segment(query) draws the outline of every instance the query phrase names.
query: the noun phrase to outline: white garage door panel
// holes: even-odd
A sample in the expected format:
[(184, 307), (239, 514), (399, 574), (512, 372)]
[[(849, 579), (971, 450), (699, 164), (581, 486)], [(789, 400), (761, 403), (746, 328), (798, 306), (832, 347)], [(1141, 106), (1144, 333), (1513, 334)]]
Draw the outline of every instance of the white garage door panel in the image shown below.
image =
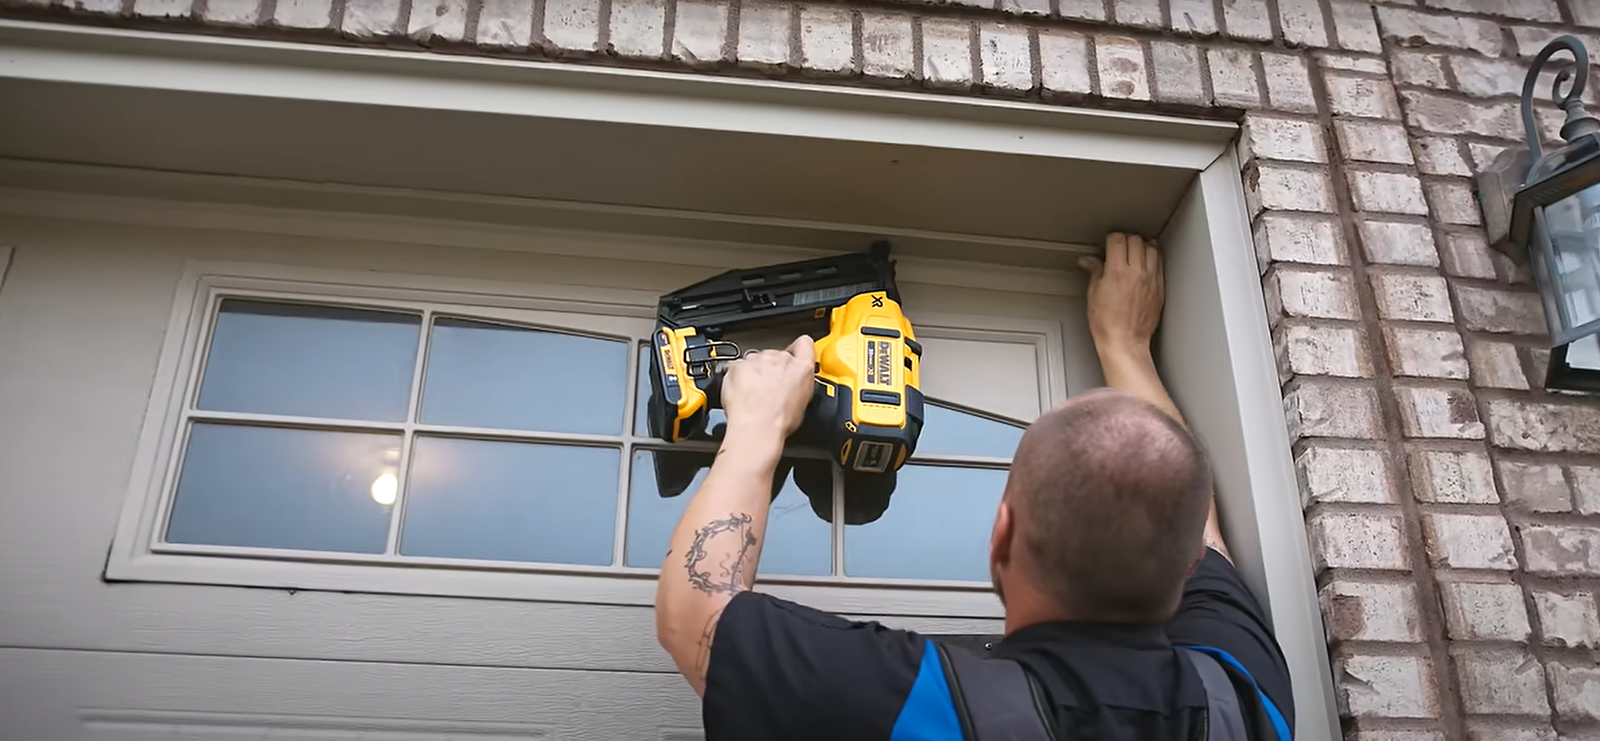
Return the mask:
[(0, 724), (5, 738), (20, 741), (113, 741), (283, 739), (371, 739), (423, 741), (507, 739), (698, 739), (698, 699), (677, 674), (567, 671), (259, 659), (0, 649)]
[[(650, 608), (142, 583), (106, 584), (100, 579), (117, 516), (126, 495), (134, 448), (184, 259), (268, 261), (294, 265), (374, 268), (502, 282), (553, 280), (625, 281), (670, 287), (709, 268), (685, 266), (669, 276), (653, 269), (662, 263), (626, 263), (621, 260), (263, 237), (258, 235), (57, 222), (0, 220), (0, 240), (18, 247), (0, 302), (0, 468), (10, 475), (0, 489), (0, 594), (0, 647), (20, 647), (565, 669), (671, 671), (672, 664), (655, 642)], [(1058, 326), (1060, 296), (1012, 296), (990, 291), (907, 284), (922, 303)], [(880, 618), (894, 625), (934, 632), (994, 632), (999, 623), (975, 618)], [(959, 377), (932, 382), (959, 402), (984, 408), (985, 398), (964, 396)], [(1032, 364), (1015, 371), (1037, 384)], [(1013, 351), (1034, 353), (1030, 338)]]
[[(0, 599), (0, 642), (12, 646), (165, 653), (173, 652), (243, 656), (535, 668), (660, 671), (676, 670), (655, 640), (653, 610), (645, 607), (475, 600), (393, 595), (351, 594), (181, 585), (84, 583), (70, 589), (50, 588), (46, 572), (23, 573), (0, 563), (0, 579), (9, 594), (32, 595), (27, 599)], [(890, 625), (933, 633), (996, 633), (1002, 624), (994, 620), (900, 616), (872, 618)]]

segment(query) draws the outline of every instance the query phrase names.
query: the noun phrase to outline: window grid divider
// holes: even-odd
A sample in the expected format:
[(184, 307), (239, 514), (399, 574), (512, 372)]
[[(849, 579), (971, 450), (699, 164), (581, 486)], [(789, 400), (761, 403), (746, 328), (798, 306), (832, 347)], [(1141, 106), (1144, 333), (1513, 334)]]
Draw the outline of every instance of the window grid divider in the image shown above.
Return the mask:
[(631, 343), (627, 359), (625, 402), (623, 408), (623, 441), (619, 458), (617, 507), (614, 519), (612, 568), (626, 568), (626, 538), (629, 521), (629, 506), (632, 495), (631, 488), (633, 457), (633, 439), (637, 431), (634, 427), (637, 414), (639, 375), (639, 343), (637, 338)]
[(832, 520), (830, 530), (832, 534), (831, 555), (832, 569), (830, 573), (836, 577), (845, 577), (845, 507), (842, 481), (843, 477), (839, 465), (831, 466), (832, 476)]
[(395, 475), (397, 480), (395, 501), (391, 505), (389, 529), (387, 533), (384, 555), (392, 557), (399, 556), (400, 536), (404, 521), (404, 510), (409, 498), (410, 462), (414, 446), (416, 426), (420, 419), (420, 406), (431, 339), (433, 310), (425, 309), (421, 318), (417, 354), (414, 365), (405, 424), (402, 429), (402, 441)]

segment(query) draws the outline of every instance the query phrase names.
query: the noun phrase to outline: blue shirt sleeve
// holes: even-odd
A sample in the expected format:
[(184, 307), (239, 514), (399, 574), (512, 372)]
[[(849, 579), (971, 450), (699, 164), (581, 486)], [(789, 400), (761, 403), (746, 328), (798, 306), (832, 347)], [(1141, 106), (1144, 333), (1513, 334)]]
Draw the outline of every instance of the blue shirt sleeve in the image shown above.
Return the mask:
[(735, 596), (721, 616), (713, 639), (702, 711), (707, 741), (741, 739), (860, 741), (959, 741), (960, 731), (938, 656), (925, 637), (872, 622), (856, 622), (759, 593), (747, 592)]

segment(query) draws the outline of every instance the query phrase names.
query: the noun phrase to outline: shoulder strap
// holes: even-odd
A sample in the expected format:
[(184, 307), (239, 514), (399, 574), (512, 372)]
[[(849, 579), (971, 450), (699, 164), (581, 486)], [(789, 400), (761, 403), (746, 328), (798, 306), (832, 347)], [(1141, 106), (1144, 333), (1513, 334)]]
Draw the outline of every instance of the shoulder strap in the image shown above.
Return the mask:
[(1202, 652), (1184, 649), (1179, 651), (1197, 671), (1205, 690), (1208, 705), (1206, 738), (1210, 741), (1248, 741), (1244, 715), (1237, 692), (1225, 669), (1212, 657)]
[(951, 694), (968, 741), (1054, 741), (1053, 721), (1046, 716), (1041, 690), (1019, 664), (1011, 660), (980, 657), (968, 651), (935, 644), (945, 667)]

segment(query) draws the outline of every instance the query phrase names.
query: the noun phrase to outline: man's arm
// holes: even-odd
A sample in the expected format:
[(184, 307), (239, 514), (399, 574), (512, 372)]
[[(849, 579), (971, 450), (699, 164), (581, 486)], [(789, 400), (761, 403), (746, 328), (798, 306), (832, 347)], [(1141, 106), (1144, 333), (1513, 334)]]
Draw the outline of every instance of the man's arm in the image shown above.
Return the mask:
[(658, 579), (656, 622), (659, 643), (667, 650), (696, 693), (703, 695), (711, 645), (721, 614), (733, 596), (752, 587), (766, 533), (772, 481), (786, 438), (797, 428), (812, 394), (814, 357), (813, 341), (803, 336), (785, 350), (760, 352), (731, 363), (722, 384), (721, 401), (728, 420), (723, 442), (704, 483), (695, 494), (674, 531)]
[[(1084, 257), (1079, 264), (1091, 274), (1088, 292), (1088, 321), (1107, 386), (1140, 398), (1162, 409), (1181, 424), (1188, 425), (1168, 393), (1155, 367), (1151, 350), (1151, 340), (1160, 320), (1164, 303), (1164, 273), (1161, 257), (1154, 242), (1135, 235), (1112, 233), (1106, 237), (1105, 258)], [(1231, 560), (1220, 530), (1214, 496), (1205, 527), (1205, 544)]]

